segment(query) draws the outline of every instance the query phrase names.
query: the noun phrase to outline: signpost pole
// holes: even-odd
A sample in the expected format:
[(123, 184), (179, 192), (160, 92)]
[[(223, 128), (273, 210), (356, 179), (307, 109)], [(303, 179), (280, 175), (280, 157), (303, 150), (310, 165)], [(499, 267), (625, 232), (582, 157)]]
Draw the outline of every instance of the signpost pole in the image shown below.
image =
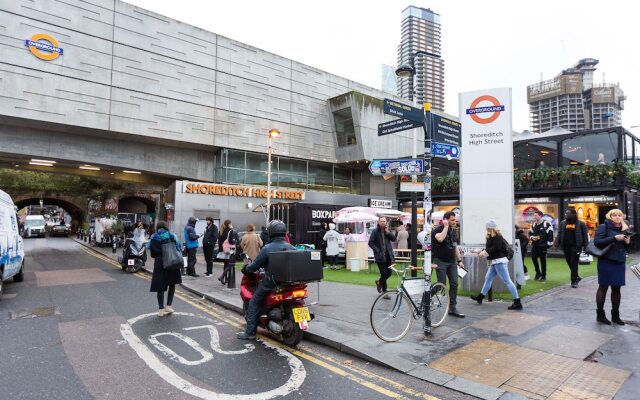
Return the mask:
[[(417, 215), (417, 192), (413, 191), (411, 193), (411, 219), (410, 244), (411, 248), (410, 257), (410, 265), (417, 268), (417, 228), (418, 224)], [(409, 80), (410, 86), (410, 94), (413, 106), (417, 106), (417, 100), (414, 91), (414, 86), (415, 74), (413, 74)], [(413, 129), (413, 150), (412, 159), (417, 159), (417, 129)], [(417, 270), (411, 270), (411, 277), (417, 277)], [(417, 182), (417, 175), (412, 175), (412, 182)]]
[[(427, 276), (426, 271), (431, 268), (431, 251), (427, 249), (426, 245), (431, 243), (431, 229), (429, 229), (432, 211), (431, 182), (432, 179), (431, 174), (432, 168), (431, 164), (432, 158), (431, 146), (432, 140), (430, 103), (424, 103), (425, 116), (424, 123), (425, 142), (424, 163), (424, 168), (425, 172), (424, 179), (424, 196), (423, 200), (424, 220), (424, 228), (427, 232), (427, 236), (425, 240), (423, 266), (425, 273), (425, 277)], [(423, 299), (426, 311), (423, 316), (424, 322), (424, 329), (425, 333), (431, 333), (431, 323), (430, 310), (431, 294), (428, 289), (424, 294)]]

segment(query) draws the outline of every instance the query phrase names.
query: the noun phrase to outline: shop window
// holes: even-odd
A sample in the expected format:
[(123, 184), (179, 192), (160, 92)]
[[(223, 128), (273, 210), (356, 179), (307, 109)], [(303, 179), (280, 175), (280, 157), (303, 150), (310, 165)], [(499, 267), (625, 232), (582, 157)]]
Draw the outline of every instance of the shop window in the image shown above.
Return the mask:
[(335, 179), (338, 180), (343, 180), (350, 181), (351, 179), (351, 170), (347, 168), (344, 168), (337, 166), (334, 167), (334, 171)]
[(306, 177), (307, 170), (307, 166), (306, 161), (302, 160), (289, 159), (285, 158), (280, 158), (279, 163), (279, 173), (298, 175), (303, 175)]
[(635, 166), (640, 166), (640, 141), (634, 139), (635, 162)]
[(333, 168), (332, 164), (309, 161), (308, 178), (308, 188), (312, 190), (325, 191), (333, 192)]
[[(250, 170), (261, 171), (267, 171), (268, 165), (268, 155), (264, 154), (248, 153), (246, 155), (246, 169)], [(273, 156), (272, 159), (272, 167), (277, 164), (274, 163)]]
[(352, 173), (352, 177), (351, 194), (365, 194), (362, 190), (362, 172), (360, 171), (353, 170)]
[(580, 165), (606, 163), (618, 160), (618, 135), (614, 132), (607, 132), (605, 133), (582, 135), (564, 140), (562, 144), (562, 162), (564, 166), (571, 165)]
[(634, 163), (633, 152), (634, 149), (633, 146), (634, 141), (631, 135), (625, 135), (625, 162)]
[(351, 180), (347, 180), (335, 179), (334, 184), (334, 192), (337, 193), (344, 193), (348, 194), (351, 193), (352, 188), (351, 187)]
[[(246, 179), (245, 181), (247, 185), (252, 184), (258, 185), (267, 186), (267, 171), (255, 171), (247, 170), (246, 173)], [(273, 177), (272, 179), (272, 184), (275, 184)]]
[(514, 168), (519, 169), (532, 169), (544, 167), (558, 167), (557, 156), (557, 142), (553, 141), (536, 141), (532, 142), (520, 143), (514, 146)]
[(333, 113), (336, 134), (338, 147), (342, 147), (355, 144), (357, 143), (356, 138), (355, 131), (351, 109), (350, 107), (345, 109), (340, 110)]
[(227, 150), (227, 160), (226, 167), (245, 169), (245, 153), (241, 151)]
[(239, 169), (230, 168), (226, 168), (226, 170), (227, 174), (225, 183), (238, 184), (244, 184), (245, 172), (245, 170)]
[(295, 188), (300, 189), (306, 189), (306, 176), (291, 175), (283, 174), (279, 174), (278, 186), (283, 187)]

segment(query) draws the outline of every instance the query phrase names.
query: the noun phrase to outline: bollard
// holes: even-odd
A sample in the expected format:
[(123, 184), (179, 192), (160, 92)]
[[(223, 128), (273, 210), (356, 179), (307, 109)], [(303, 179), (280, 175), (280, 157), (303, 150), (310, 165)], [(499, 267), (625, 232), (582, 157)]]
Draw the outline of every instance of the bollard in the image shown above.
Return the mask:
[[(228, 289), (232, 289), (236, 288), (235, 279), (235, 262), (232, 264), (230, 259), (229, 268), (229, 274), (228, 278), (227, 287)], [(233, 257), (233, 254), (230, 256)]]
[(86, 234), (84, 236), (84, 242), (87, 242), (88, 240), (88, 238)]

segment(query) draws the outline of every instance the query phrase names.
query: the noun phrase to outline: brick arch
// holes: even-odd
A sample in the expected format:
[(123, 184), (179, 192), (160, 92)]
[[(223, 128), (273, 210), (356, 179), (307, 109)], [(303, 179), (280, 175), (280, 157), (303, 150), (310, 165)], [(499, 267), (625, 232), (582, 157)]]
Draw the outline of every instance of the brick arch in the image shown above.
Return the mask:
[(62, 196), (57, 197), (53, 196), (32, 196), (24, 194), (26, 195), (19, 195), (15, 197), (12, 196), (14, 203), (19, 210), (30, 205), (39, 205), (42, 199), (44, 204), (58, 206), (64, 209), (72, 218), (72, 220), (79, 224), (86, 220), (87, 216), (87, 211), (86, 206), (79, 206), (77, 199), (69, 198)]
[(124, 213), (141, 213), (143, 214), (156, 212), (156, 202), (153, 198), (142, 196), (129, 195), (125, 195), (120, 198), (118, 202), (118, 211)]

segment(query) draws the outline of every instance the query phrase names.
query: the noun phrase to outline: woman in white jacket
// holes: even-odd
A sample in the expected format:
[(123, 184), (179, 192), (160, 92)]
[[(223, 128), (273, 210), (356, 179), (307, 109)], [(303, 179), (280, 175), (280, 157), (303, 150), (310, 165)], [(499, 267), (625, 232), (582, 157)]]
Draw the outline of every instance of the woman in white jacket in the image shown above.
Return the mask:
[(329, 230), (324, 234), (323, 240), (327, 243), (326, 250), (327, 259), (331, 265), (330, 269), (338, 269), (337, 264), (338, 257), (339, 251), (339, 243), (342, 239), (342, 235), (339, 234), (335, 229), (335, 224), (330, 222), (329, 226)]

